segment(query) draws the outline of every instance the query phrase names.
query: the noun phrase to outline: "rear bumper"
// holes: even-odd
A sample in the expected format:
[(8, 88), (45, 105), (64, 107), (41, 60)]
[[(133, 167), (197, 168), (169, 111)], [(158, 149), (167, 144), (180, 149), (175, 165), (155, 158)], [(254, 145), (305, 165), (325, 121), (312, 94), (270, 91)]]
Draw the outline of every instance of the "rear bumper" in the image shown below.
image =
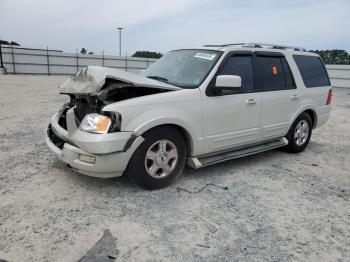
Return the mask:
[[(108, 134), (91, 134), (83, 132), (76, 128), (75, 130), (66, 130), (58, 124), (59, 115), (56, 114), (52, 119), (47, 131), (45, 140), (48, 147), (57, 157), (57, 158), (66, 163), (76, 171), (83, 174), (95, 177), (107, 178), (121, 176), (125, 170), (130, 159), (137, 148), (144, 140), (141, 136), (137, 136), (132, 132), (120, 132)], [(95, 160), (91, 162), (82, 161), (81, 155), (90, 157)], [(67, 122), (69, 121), (67, 117)]]

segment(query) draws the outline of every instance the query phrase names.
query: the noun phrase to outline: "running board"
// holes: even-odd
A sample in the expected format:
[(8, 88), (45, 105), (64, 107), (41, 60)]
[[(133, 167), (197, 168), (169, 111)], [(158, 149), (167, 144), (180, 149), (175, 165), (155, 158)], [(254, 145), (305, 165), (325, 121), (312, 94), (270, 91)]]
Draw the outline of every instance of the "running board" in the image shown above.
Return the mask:
[(215, 155), (204, 157), (196, 158), (198, 157), (191, 157), (187, 159), (187, 164), (191, 167), (195, 169), (211, 165), (222, 162), (228, 160), (234, 159), (250, 155), (266, 151), (277, 148), (282, 147), (288, 144), (288, 140), (284, 137), (282, 138), (262, 144), (241, 149), (231, 151), (222, 153)]

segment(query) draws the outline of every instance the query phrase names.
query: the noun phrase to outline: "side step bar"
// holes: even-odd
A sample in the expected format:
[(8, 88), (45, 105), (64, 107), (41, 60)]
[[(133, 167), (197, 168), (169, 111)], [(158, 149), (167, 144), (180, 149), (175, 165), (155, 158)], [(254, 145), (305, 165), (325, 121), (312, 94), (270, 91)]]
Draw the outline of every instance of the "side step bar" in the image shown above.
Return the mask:
[(284, 137), (265, 143), (250, 147), (221, 153), (215, 155), (197, 158), (198, 157), (189, 157), (187, 160), (187, 164), (191, 167), (195, 169), (199, 169), (199, 168), (211, 165), (225, 161), (250, 155), (266, 151), (277, 148), (282, 147), (288, 144), (288, 140)]

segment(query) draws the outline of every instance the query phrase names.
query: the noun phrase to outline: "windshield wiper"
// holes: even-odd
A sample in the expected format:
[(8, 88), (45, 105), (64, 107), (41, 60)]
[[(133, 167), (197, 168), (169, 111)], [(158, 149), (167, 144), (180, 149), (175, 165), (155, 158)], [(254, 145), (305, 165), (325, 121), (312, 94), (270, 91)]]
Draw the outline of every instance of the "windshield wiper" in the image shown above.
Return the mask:
[(147, 76), (147, 78), (153, 79), (164, 82), (168, 82), (168, 79), (163, 77), (157, 76), (153, 75), (155, 76)]

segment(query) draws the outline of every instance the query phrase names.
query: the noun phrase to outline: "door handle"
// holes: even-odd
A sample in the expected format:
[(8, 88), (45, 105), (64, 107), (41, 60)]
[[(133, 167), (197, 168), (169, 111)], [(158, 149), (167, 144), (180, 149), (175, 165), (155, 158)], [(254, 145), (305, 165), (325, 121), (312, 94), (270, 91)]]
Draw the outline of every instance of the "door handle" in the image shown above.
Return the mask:
[(295, 100), (298, 99), (298, 95), (296, 94), (292, 94), (290, 98), (291, 100)]
[(256, 99), (249, 99), (245, 102), (248, 104), (256, 104)]

